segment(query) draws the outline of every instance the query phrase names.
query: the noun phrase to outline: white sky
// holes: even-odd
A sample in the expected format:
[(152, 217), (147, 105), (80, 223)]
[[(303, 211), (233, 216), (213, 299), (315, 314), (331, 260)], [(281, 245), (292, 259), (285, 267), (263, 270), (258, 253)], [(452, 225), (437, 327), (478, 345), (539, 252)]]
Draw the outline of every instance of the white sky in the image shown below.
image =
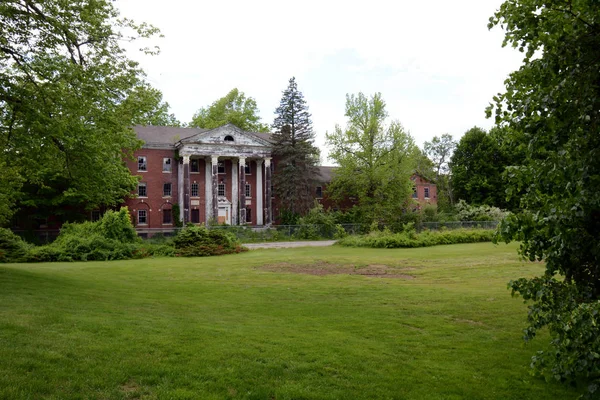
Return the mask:
[[(283, 90), (287, 87), (289, 79), (294, 76), (307, 101), (317, 136), (316, 144), (325, 152), (324, 139), (326, 131), (332, 131), (336, 124), (345, 125), (345, 94), (362, 92), (368, 95), (381, 92), (391, 119), (399, 120), (420, 146), (434, 136), (449, 132), (457, 139), (473, 125), (489, 129), (493, 121), (485, 119), (485, 109), (495, 94), (503, 90), (503, 82), (511, 71), (519, 67), (522, 57), (516, 50), (501, 47), (503, 32), (498, 28), (488, 32), (487, 21), (503, 0), (389, 0), (353, 1), (306, 0), (299, 2), (260, 0), (249, 1), (117, 0), (122, 16), (158, 26), (165, 37), (151, 42), (160, 46), (161, 54), (153, 57), (131, 54), (147, 72), (149, 82), (161, 91), (178, 119), (187, 123), (199, 108), (210, 104), (236, 87), (257, 101), (263, 122), (271, 124)], [(332, 163), (323, 158), (325, 166)]]

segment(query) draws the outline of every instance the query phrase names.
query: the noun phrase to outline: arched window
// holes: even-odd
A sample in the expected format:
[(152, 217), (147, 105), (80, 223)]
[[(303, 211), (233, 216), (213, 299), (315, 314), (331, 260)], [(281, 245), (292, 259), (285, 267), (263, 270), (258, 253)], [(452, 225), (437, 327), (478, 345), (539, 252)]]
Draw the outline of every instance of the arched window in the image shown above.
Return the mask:
[(232, 136), (228, 135), (226, 137), (225, 135), (224, 141), (230, 142), (234, 142), (234, 138)]

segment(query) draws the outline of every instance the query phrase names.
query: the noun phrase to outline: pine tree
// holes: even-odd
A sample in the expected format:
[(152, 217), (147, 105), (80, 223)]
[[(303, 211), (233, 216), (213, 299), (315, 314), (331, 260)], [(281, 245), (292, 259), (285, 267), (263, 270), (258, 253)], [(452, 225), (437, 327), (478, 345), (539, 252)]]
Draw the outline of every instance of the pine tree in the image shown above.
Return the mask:
[(276, 117), (273, 124), (274, 132), (272, 136), (274, 143), (273, 153), (278, 158), (273, 179), (274, 187), (284, 219), (282, 222), (290, 222), (303, 215), (310, 209), (313, 201), (313, 191), (318, 170), (316, 166), (319, 160), (319, 149), (314, 146), (315, 133), (312, 128), (311, 115), (303, 95), (298, 89), (294, 76), (289, 81), (289, 85), (283, 93), (280, 105), (275, 111)]

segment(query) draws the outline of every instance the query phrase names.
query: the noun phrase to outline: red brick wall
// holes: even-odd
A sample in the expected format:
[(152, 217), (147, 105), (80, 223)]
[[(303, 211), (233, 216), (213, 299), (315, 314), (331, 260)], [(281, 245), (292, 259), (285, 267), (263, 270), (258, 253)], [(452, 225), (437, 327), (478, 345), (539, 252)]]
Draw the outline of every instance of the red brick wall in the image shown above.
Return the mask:
[[(162, 210), (178, 203), (178, 191), (177, 178), (179, 164), (174, 160), (174, 150), (152, 149), (143, 148), (135, 152), (133, 161), (128, 160), (127, 164), (132, 174), (140, 177), (140, 182), (146, 183), (147, 197), (143, 198), (135, 198), (129, 199), (124, 203), (130, 210), (134, 217), (133, 221), (137, 228), (171, 228), (174, 224), (163, 224), (163, 215)], [(141, 226), (138, 222), (138, 212), (141, 208), (147, 210), (147, 224)], [(146, 156), (146, 171), (138, 171), (138, 156)], [(171, 173), (163, 172), (163, 158), (171, 158)], [(163, 196), (163, 184), (171, 182), (171, 196)], [(137, 190), (133, 193), (137, 195)]]

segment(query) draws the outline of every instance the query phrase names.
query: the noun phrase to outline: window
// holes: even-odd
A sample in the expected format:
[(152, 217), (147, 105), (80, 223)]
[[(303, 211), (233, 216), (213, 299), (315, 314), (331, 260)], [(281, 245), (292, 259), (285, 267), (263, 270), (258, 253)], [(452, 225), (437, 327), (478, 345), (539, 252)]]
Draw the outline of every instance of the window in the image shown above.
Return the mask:
[(247, 175), (251, 174), (251, 168), (250, 163), (249, 161), (246, 165), (245, 163), (245, 174)]
[(98, 221), (99, 220), (101, 216), (101, 212), (99, 210), (95, 210), (91, 212), (91, 221), (94, 222)]
[(172, 190), (172, 186), (171, 183), (164, 183), (163, 188), (163, 196), (165, 197), (169, 197), (173, 194), (171, 194)]
[(271, 197), (274, 198), (275, 196), (274, 186), (272, 183), (271, 188)]
[(139, 182), (138, 185), (138, 196), (141, 197), (147, 197), (147, 190), (146, 183), (143, 182)]
[(412, 199), (413, 198), (417, 198), (418, 196), (417, 192), (417, 188), (415, 187), (413, 187)]
[(138, 156), (138, 171), (147, 171), (147, 160), (145, 156)]
[(252, 209), (250, 208), (246, 208), (246, 221), (247, 223), (251, 223), (252, 221)]
[(224, 162), (218, 162), (217, 167), (218, 165), (218, 174), (225, 174), (225, 166)]
[(199, 171), (199, 160), (197, 159), (191, 159), (190, 162), (190, 171), (194, 173), (198, 173)]
[(138, 210), (138, 224), (141, 225), (146, 225), (147, 223), (147, 210)]
[(191, 222), (194, 223), (200, 223), (200, 210), (198, 209), (192, 209), (191, 212)]
[(424, 196), (426, 199), (429, 198), (430, 194), (429, 189), (429, 187), (425, 187), (424, 190)]
[(171, 162), (171, 158), (163, 158), (163, 172), (171, 172), (171, 166), (172, 166)]
[(321, 186), (317, 186), (316, 189), (316, 196), (317, 198), (321, 198), (323, 197), (322, 194), (322, 188)]
[(219, 184), (218, 187), (218, 196), (225, 196), (225, 184)]
[(195, 182), (191, 184), (191, 196), (194, 197), (198, 197), (198, 190), (199, 186), (198, 183)]
[(245, 195), (247, 198), (251, 198), (252, 197), (251, 194), (251, 185), (247, 183), (245, 186)]
[(163, 224), (172, 224), (172, 209), (163, 209)]
[(226, 137), (225, 135), (224, 141), (231, 142), (235, 141), (234, 140), (234, 138), (232, 136), (228, 135)]

